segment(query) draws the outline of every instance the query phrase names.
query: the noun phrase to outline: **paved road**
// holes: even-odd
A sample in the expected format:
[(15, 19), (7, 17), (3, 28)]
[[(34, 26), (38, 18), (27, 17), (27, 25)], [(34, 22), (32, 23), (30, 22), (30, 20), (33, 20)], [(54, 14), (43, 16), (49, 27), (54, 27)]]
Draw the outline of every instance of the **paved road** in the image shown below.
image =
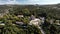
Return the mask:
[(42, 28), (43, 27), (38, 26), (38, 27), (40, 30), (42, 34), (46, 34), (45, 33)]

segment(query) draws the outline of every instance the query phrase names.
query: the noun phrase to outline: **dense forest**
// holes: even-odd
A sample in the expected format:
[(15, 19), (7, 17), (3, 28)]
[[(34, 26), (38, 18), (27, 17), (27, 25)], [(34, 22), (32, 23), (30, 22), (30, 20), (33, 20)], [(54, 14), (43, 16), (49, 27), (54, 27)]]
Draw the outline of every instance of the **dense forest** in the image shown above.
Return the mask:
[[(60, 34), (60, 28), (59, 30), (60, 26), (55, 24), (50, 24), (50, 20), (49, 22), (50, 19), (54, 19), (54, 22), (52, 23), (57, 23), (56, 19), (57, 20), (60, 20), (60, 4), (55, 4), (53, 5), (0, 5), (0, 18), (0, 23), (4, 23), (6, 25), (2, 26), (4, 25), (0, 25), (0, 34), (42, 34), (40, 30), (39, 30), (37, 26), (31, 25), (28, 24), (30, 20), (29, 19), (30, 16), (33, 15), (37, 18), (39, 18), (39, 16), (45, 17), (45, 22), (41, 25), (40, 25), (45, 33), (46, 34)], [(23, 25), (19, 24), (16, 24), (16, 20), (17, 21), (25, 23)], [(20, 16), (20, 18), (16, 16), (18, 16), (19, 15), (23, 15), (25, 16), (21, 18)], [(1, 17), (2, 16), (3, 14), (3, 17)], [(59, 22), (60, 24), (60, 21)], [(14, 24), (14, 25), (13, 26), (13, 24)]]

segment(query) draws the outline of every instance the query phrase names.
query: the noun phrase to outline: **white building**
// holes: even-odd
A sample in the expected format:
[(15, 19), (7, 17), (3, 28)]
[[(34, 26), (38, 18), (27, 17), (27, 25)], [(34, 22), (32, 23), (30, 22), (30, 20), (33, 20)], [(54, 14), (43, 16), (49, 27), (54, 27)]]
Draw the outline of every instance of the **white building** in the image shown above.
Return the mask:
[(23, 15), (19, 15), (16, 17), (25, 17)]
[(6, 9), (4, 10), (6, 14), (9, 13), (9, 9)]
[(55, 24), (60, 25), (60, 20), (56, 20)]
[(0, 25), (6, 25), (4, 23), (0, 23)]
[(49, 21), (51, 25), (52, 24), (54, 23), (54, 19), (50, 19)]
[(2, 13), (0, 13), (0, 17), (3, 17), (4, 14)]
[(40, 21), (40, 19), (36, 18), (35, 19), (30, 21), (29, 25), (35, 25), (36, 26), (41, 24)]
[(20, 24), (21, 25), (25, 23), (17, 21), (16, 21), (16, 24)]

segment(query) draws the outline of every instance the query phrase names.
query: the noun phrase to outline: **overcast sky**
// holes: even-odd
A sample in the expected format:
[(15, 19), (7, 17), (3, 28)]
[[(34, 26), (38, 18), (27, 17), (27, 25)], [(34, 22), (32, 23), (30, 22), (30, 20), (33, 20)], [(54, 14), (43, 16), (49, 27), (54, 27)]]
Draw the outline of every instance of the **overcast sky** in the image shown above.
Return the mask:
[(40, 5), (49, 4), (55, 4), (60, 3), (60, 0), (0, 0), (0, 4), (42, 4)]

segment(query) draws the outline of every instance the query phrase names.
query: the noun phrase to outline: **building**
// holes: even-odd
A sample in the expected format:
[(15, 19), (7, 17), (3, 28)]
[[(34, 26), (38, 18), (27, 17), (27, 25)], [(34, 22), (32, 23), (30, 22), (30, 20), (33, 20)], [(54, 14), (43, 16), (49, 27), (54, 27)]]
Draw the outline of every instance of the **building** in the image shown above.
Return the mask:
[(34, 20), (35, 18), (35, 16), (33, 15), (31, 15), (30, 20)]
[(60, 20), (56, 20), (55, 24), (58, 25), (60, 25)]
[(17, 21), (16, 20), (16, 24), (23, 25), (25, 23)]
[(3, 13), (0, 13), (0, 17), (3, 17)]
[(36, 18), (35, 19), (30, 21), (29, 25), (35, 25), (36, 26), (41, 24), (40, 21), (40, 19)]
[(22, 15), (17, 15), (17, 17), (25, 17)]
[(49, 21), (51, 25), (52, 24), (54, 23), (54, 19), (50, 19)]
[(9, 9), (6, 9), (4, 10), (6, 14), (9, 13)]
[(45, 20), (45, 17), (40, 17), (40, 19), (42, 23), (43, 24)]
[(0, 25), (5, 25), (5, 23), (0, 23)]

